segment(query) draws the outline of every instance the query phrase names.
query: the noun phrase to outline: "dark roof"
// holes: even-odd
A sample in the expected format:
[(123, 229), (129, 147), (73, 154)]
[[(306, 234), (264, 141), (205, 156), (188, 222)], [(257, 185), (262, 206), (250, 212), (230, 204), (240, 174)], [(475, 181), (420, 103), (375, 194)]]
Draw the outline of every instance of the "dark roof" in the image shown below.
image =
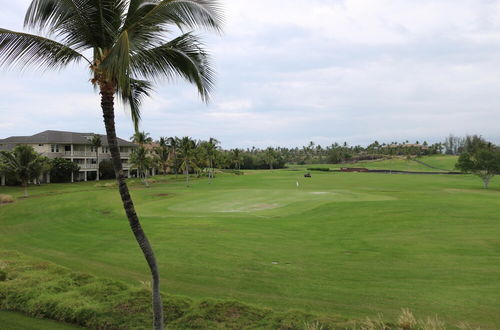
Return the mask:
[[(93, 133), (83, 133), (49, 130), (30, 136), (14, 136), (4, 139), (0, 139), (0, 144), (2, 144), (6, 147), (17, 144), (30, 143), (61, 144), (89, 144), (89, 138), (92, 137)], [(135, 144), (120, 138), (117, 138), (119, 146), (136, 146)], [(107, 136), (99, 134), (101, 138), (103, 146), (108, 146)]]

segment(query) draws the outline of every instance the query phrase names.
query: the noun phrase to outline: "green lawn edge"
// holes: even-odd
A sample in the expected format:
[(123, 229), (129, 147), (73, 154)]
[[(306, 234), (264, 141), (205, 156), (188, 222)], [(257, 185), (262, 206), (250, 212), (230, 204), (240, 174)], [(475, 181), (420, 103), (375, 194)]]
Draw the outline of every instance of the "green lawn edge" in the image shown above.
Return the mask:
[[(80, 272), (75, 272), (50, 262), (31, 258), (14, 251), (0, 251), (1, 270), (6, 274), (6, 279), (0, 282), (0, 310), (24, 313), (28, 316), (69, 323), (92, 329), (151, 329), (150, 291), (146, 282), (143, 286), (132, 286), (123, 282), (99, 277)], [(297, 311), (279, 312), (234, 301), (209, 300), (195, 301), (185, 297), (163, 295), (166, 329), (260, 329), (264, 328), (283, 329), (303, 329), (310, 324), (320, 325), (325, 329), (347, 328), (354, 323), (340, 317), (320, 316)]]

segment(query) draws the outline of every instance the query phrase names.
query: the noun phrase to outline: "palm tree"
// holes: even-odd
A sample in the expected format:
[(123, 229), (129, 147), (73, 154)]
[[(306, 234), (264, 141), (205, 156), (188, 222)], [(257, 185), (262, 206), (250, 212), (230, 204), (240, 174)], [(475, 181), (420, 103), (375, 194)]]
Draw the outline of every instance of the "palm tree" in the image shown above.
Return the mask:
[(167, 175), (169, 165), (170, 161), (170, 154), (168, 149), (167, 140), (166, 138), (162, 137), (161, 136), (158, 142), (158, 147), (155, 147), (155, 151), (157, 158), (157, 160), (159, 164), (163, 171), (164, 175)]
[(235, 167), (236, 170), (240, 171), (241, 164), (243, 161), (243, 156), (241, 152), (242, 151), (237, 148), (232, 150), (232, 162), (234, 163)]
[(136, 131), (132, 137), (130, 139), (131, 141), (140, 145), (141, 146), (145, 145), (146, 144), (151, 144), (153, 141), (151, 137), (150, 136), (149, 137), (150, 133)]
[(95, 150), (96, 156), (97, 171), (96, 174), (96, 181), (99, 181), (99, 158), (98, 153), (99, 155), (99, 149), (102, 145), (102, 141), (100, 135), (94, 134), (91, 138), (89, 142), (89, 145)]
[(179, 144), (180, 139), (177, 137), (170, 137), (167, 139), (167, 143), (169, 151), (169, 157), (177, 179), (178, 175), (179, 166), (177, 156), (177, 148)]
[(19, 145), (14, 148), (12, 152), (4, 151), (0, 152), (0, 159), (2, 171), (11, 175), (21, 182), (21, 184), (24, 189), (24, 198), (28, 197), (28, 192), (27, 190), (29, 182), (37, 180), (42, 174), (50, 169), (48, 165), (48, 159), (39, 155), (34, 149), (33, 147), (26, 145)]
[(140, 147), (136, 149), (131, 153), (130, 158), (131, 165), (137, 168), (138, 174), (144, 184), (149, 188), (149, 184), (147, 180), (148, 172), (149, 169), (152, 165), (152, 160), (149, 154), (149, 152), (144, 146), (140, 146)]
[(186, 185), (189, 186), (189, 173), (190, 169), (195, 168), (196, 164), (194, 163), (196, 146), (196, 142), (187, 136), (179, 140), (179, 145), (178, 149), (181, 160), (181, 170), (183, 168), (186, 179)]
[(264, 158), (265, 162), (269, 167), (272, 171), (273, 168), (273, 165), (276, 160), (276, 155), (275, 151), (272, 147), (268, 147), (264, 152)]
[(208, 141), (203, 141), (200, 146), (203, 152), (202, 152), (204, 160), (204, 161), (208, 167), (208, 174), (209, 182), (210, 184), (214, 176), (214, 166), (215, 160), (218, 150), (218, 144), (221, 142), (216, 139), (211, 137)]
[[(137, 132), (140, 119), (140, 105), (144, 97), (149, 95), (154, 83), (163, 78), (181, 77), (194, 84), (203, 100), (207, 101), (213, 87), (214, 75), (208, 56), (197, 36), (190, 30), (201, 28), (220, 31), (220, 9), (215, 0), (33, 0), (27, 11), (24, 24), (40, 34), (47, 33), (47, 37), (12, 31), (0, 28), (0, 65), (17, 66), (23, 69), (31, 64), (39, 69), (59, 69), (83, 60), (90, 69), (92, 85), (99, 91), (106, 132), (121, 197), (130, 226), (151, 270), (152, 277), (153, 323), (155, 329), (163, 329), (163, 314), (159, 286), (159, 274), (153, 250), (141, 226), (126, 184), (116, 137), (114, 107), (116, 95), (125, 103), (130, 105), (132, 118)], [(171, 40), (166, 39), (177, 31), (181, 31), (181, 35)]]

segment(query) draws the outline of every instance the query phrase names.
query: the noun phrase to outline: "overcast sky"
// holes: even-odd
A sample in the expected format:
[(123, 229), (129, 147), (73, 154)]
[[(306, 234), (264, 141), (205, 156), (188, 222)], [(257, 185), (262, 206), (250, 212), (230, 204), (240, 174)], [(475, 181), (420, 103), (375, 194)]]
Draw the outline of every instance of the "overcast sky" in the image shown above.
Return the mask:
[[(376, 139), (381, 142), (426, 140), (430, 142), (442, 141), (446, 135), (479, 134), (500, 144), (500, 1), (488, 0), (239, 0), (222, 1), (226, 20), (223, 36), (206, 35), (206, 43), (215, 60), (218, 74), (216, 91), (210, 105), (205, 105), (200, 101), (195, 88), (181, 81), (165, 82), (143, 106), (141, 129), (155, 137), (188, 135), (200, 139), (215, 137), (222, 141), (222, 147), (302, 146), (312, 140), (321, 145), (347, 141), (351, 144), (367, 144)], [(83, 63), (58, 72), (0, 72), (0, 138), (15, 135), (30, 135), (47, 129), (105, 133), (97, 96), (89, 82), (88, 71)], [(2, 1), (0, 27), (20, 30), (29, 0)], [(129, 138), (134, 130), (125, 109), (118, 107), (117, 130), (120, 137)]]

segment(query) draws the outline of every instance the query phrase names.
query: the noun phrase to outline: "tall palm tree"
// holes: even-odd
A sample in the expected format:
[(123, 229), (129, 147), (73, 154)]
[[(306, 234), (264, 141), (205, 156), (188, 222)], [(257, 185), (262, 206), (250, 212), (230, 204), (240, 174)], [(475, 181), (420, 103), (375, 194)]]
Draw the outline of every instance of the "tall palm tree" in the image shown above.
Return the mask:
[(269, 167), (272, 171), (273, 167), (273, 166), (276, 160), (276, 154), (275, 150), (271, 147), (268, 147), (264, 152), (264, 158), (265, 162)]
[(169, 165), (170, 161), (170, 153), (168, 149), (167, 139), (161, 136), (158, 142), (158, 146), (154, 148), (157, 158), (158, 162), (163, 171), (164, 175), (167, 175)]
[(206, 154), (209, 166), (209, 176), (210, 182), (209, 180), (210, 183), (212, 178), (213, 180), (214, 174), (214, 164), (217, 152), (218, 152), (218, 146), (220, 143), (220, 141), (214, 138), (210, 137), (206, 144)]
[(149, 187), (149, 184), (147, 180), (148, 172), (149, 169), (152, 165), (153, 161), (149, 154), (149, 151), (143, 146), (139, 146), (141, 147), (137, 148), (131, 153), (130, 158), (131, 165), (137, 168), (138, 174), (141, 179), (146, 186)]
[(97, 171), (96, 174), (96, 181), (99, 181), (99, 156), (99, 149), (102, 145), (101, 135), (93, 134), (89, 142), (89, 145), (95, 150), (96, 156)]
[(181, 160), (181, 167), (184, 171), (185, 176), (186, 180), (186, 185), (189, 186), (189, 174), (190, 170), (196, 167), (196, 164), (194, 163), (196, 147), (196, 142), (187, 136), (179, 140), (179, 144), (178, 149)]
[(179, 144), (180, 139), (177, 137), (170, 137), (167, 139), (167, 143), (169, 150), (169, 155), (171, 162), (173, 168), (177, 179), (178, 175), (179, 166), (177, 156), (177, 149)]
[(48, 159), (39, 155), (34, 149), (33, 147), (26, 145), (19, 145), (14, 148), (12, 152), (6, 151), (0, 152), (0, 160), (2, 171), (14, 177), (21, 182), (21, 184), (24, 190), (24, 198), (28, 197), (28, 190), (27, 190), (29, 182), (37, 180), (42, 174), (50, 169), (48, 165)]
[[(32, 34), (0, 29), (0, 65), (24, 67), (31, 65), (39, 69), (59, 69), (71, 64), (84, 61), (90, 70), (92, 84), (100, 93), (102, 111), (109, 145), (122, 202), (131, 228), (151, 270), (152, 276), (153, 323), (155, 329), (163, 329), (163, 314), (159, 286), (159, 274), (153, 250), (141, 226), (126, 184), (116, 137), (114, 107), (116, 95), (126, 104), (130, 105), (132, 118), (137, 132), (140, 118), (139, 106), (144, 97), (149, 95), (154, 83), (164, 78), (180, 77), (194, 84), (203, 100), (207, 101), (213, 87), (214, 75), (208, 56), (201, 43), (199, 37), (192, 33), (192, 29), (203, 28), (219, 32), (221, 27), (220, 10), (216, 0), (32, 0), (26, 14), (24, 25), (47, 37)], [(166, 39), (177, 31), (182, 33), (172, 40)]]
[(235, 149), (233, 149), (231, 153), (232, 159), (233, 164), (234, 162), (235, 168), (236, 170), (240, 171), (241, 165), (241, 164), (243, 161), (243, 156), (241, 152), (242, 151), (237, 148)]

